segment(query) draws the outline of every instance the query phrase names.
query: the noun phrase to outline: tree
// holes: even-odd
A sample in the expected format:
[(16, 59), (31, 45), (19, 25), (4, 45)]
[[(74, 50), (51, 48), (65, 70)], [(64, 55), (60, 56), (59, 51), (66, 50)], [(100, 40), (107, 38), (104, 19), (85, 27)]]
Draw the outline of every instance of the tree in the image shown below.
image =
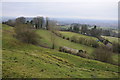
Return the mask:
[(37, 34), (36, 33), (32, 28), (31, 30), (31, 25), (29, 24), (17, 24), (15, 27), (16, 38), (25, 43), (38, 45), (39, 44), (38, 39), (40, 39), (40, 36)]
[(16, 23), (17, 24), (25, 24), (26, 23), (26, 19), (23, 17), (18, 17), (18, 19), (17, 17), (15, 21)]
[(71, 30), (72, 29), (73, 26), (73, 30), (72, 31), (76, 32), (77, 34), (79, 31), (79, 24), (75, 23), (74, 22), (71, 26)]
[(69, 31), (72, 31), (72, 27), (71, 28), (70, 26)]
[(42, 17), (35, 17), (33, 20), (33, 24), (35, 25), (36, 29), (39, 29), (43, 27), (44, 22), (44, 18)]
[(108, 30), (103, 30), (102, 33), (102, 35), (106, 36), (110, 36), (110, 31)]
[(26, 21), (26, 24), (30, 24), (30, 21)]
[(52, 45), (52, 49), (56, 48), (55, 47), (56, 42), (55, 41), (56, 37), (55, 32), (57, 31), (56, 22), (57, 21), (49, 20), (48, 23), (48, 30), (50, 30), (51, 34), (51, 39)]
[(88, 30), (88, 29), (87, 25), (82, 25), (81, 29), (81, 33), (84, 34), (86, 34)]
[(120, 53), (120, 43), (118, 42), (113, 42), (112, 44), (113, 48), (113, 52), (115, 52)]
[(34, 24), (36, 29), (38, 29), (39, 25), (39, 18), (35, 17), (34, 19), (33, 17), (33, 24)]
[(33, 24), (33, 20), (32, 21), (31, 19), (30, 24)]
[(42, 17), (40, 17), (40, 28), (43, 28), (44, 20), (44, 18)]
[(49, 27), (48, 29), (49, 25), (48, 27), (49, 20), (47, 16), (46, 19), (46, 28), (48, 31)]
[(113, 61), (112, 55), (113, 57), (113, 55), (111, 51), (105, 46), (101, 46), (101, 47), (96, 48), (94, 52), (93, 53), (95, 59), (103, 62), (112, 63)]
[(101, 35), (101, 31), (103, 31), (101, 29), (97, 29), (97, 26), (95, 24), (94, 28), (92, 28), (90, 32), (91, 34), (91, 36), (98, 37)]
[(11, 20), (9, 20), (4, 23), (10, 26), (13, 26), (14, 28), (15, 24), (15, 21), (10, 19)]
[(78, 33), (79, 31), (79, 27), (78, 26), (74, 26), (73, 28), (74, 32)]

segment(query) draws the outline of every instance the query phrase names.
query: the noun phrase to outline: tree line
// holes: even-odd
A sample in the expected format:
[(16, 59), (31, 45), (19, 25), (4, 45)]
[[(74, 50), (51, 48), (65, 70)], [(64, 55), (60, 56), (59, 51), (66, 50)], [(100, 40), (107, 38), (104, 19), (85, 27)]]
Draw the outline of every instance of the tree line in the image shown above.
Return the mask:
[(90, 36), (100, 36), (98, 35), (109, 36), (116, 37), (120, 38), (120, 33), (118, 32), (117, 34), (114, 30), (116, 29), (107, 29), (101, 28), (95, 25), (92, 26), (85, 24), (72, 23), (68, 29), (65, 31), (69, 31), (78, 33)]
[(33, 28), (37, 29), (44, 28), (48, 30), (49, 28), (48, 27), (50, 23), (51, 20), (47, 17), (45, 18), (41, 16), (37, 17), (35, 17), (31, 20), (26, 20), (26, 18), (24, 17), (19, 17), (14, 20), (9, 19), (9, 20), (1, 23), (6, 24), (7, 24), (7, 25), (15, 27), (17, 23), (18, 24), (31, 24), (29, 25), (33, 26)]

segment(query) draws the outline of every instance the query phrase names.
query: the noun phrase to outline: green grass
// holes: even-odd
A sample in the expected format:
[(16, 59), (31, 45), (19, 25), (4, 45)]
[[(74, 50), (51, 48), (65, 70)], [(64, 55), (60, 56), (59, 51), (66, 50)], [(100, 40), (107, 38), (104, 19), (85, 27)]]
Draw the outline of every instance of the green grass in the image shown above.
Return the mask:
[(93, 37), (80, 34), (72, 32), (60, 31), (59, 30), (60, 33), (66, 37), (67, 37), (71, 38), (72, 36), (83, 37), (92, 39), (97, 40), (97, 38)]
[(104, 37), (106, 39), (107, 39), (112, 42), (118, 42), (120, 39), (120, 38), (107, 36), (101, 36)]
[[(60, 33), (66, 37), (72, 38), (71, 37), (75, 36), (79, 38), (79, 37), (83, 37), (87, 39), (98, 40), (96, 37), (88, 36), (76, 33), (72, 32), (63, 31), (59, 31)], [(98, 42), (98, 43), (103, 45), (103, 43), (102, 42)]]
[[(3, 62), (2, 66), (2, 77), (5, 78), (91, 78), (95, 77), (100, 78), (117, 78), (118, 76), (118, 66), (113, 65), (106, 63), (101, 62), (93, 60), (91, 60), (83, 58), (73, 55), (65, 53), (59, 52), (56, 50), (49, 49), (28, 44), (23, 43), (14, 38), (14, 33), (13, 28), (5, 25), (3, 25), (3, 39), (2, 37), (3, 43), (2, 53), (3, 57), (2, 62)], [(47, 34), (47, 31), (43, 30), (39, 30), (42, 32), (41, 34)], [(49, 42), (49, 39), (44, 42)], [(46, 33), (43, 33), (44, 31)]]
[(58, 28), (62, 28), (67, 29), (71, 27), (69, 26), (57, 26)]
[[(87, 46), (80, 44), (74, 43), (67, 40), (65, 40), (55, 35), (55, 39), (56, 49), (59, 49), (59, 46), (66, 46), (71, 48), (81, 50), (79, 49), (85, 50), (89, 53), (91, 54), (94, 50), (94, 48), (92, 47)], [(47, 30), (37, 30), (37, 33), (43, 38), (39, 41), (42, 42), (42, 45), (46, 45), (50, 47), (52, 46), (51, 37), (51, 32)], [(78, 35), (79, 35), (79, 34), (78, 33)]]

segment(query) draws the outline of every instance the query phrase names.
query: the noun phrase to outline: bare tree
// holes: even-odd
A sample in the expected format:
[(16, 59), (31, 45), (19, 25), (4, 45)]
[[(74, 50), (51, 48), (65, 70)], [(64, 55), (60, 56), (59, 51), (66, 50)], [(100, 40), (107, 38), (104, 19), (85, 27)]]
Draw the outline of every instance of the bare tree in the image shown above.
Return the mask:
[(41, 38), (33, 29), (32, 30), (30, 26), (32, 26), (30, 24), (17, 24), (14, 29), (15, 29), (16, 36), (15, 34), (16, 38), (25, 43), (37, 45), (39, 45), (39, 41), (37, 41)]
[(47, 31), (49, 26), (48, 25), (49, 19), (50, 18), (46, 17), (46, 25), (45, 23), (46, 27)]
[(48, 31), (49, 29), (51, 33), (51, 37), (52, 47), (53, 50), (55, 48), (56, 40), (56, 35), (54, 34), (57, 30), (56, 23), (57, 22), (53, 20), (49, 20), (48, 23)]

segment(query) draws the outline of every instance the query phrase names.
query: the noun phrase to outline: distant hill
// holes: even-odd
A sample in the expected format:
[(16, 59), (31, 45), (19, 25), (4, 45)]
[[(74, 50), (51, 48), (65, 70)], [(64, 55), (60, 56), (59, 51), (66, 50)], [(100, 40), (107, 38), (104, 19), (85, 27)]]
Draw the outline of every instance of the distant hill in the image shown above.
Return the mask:
[(118, 28), (118, 21), (116, 20), (102, 20), (88, 19), (83, 19), (69, 18), (53, 18), (55, 19), (59, 22), (61, 23), (59, 24), (65, 24), (78, 23), (83, 24), (96, 25), (102, 27), (115, 28), (115, 29)]

